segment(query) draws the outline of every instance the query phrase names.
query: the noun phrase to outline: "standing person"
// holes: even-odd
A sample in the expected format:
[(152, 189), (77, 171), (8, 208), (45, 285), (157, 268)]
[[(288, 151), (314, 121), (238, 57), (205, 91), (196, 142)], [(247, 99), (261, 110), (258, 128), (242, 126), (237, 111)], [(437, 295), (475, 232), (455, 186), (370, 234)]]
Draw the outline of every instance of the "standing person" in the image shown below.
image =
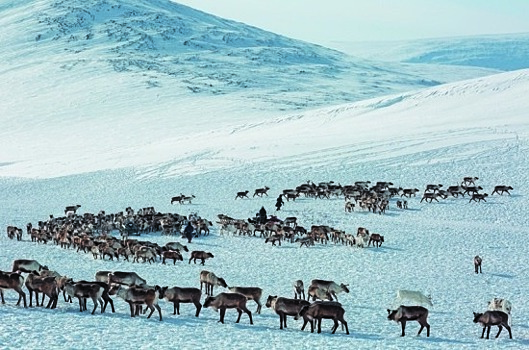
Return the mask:
[(282, 195), (279, 195), (276, 201), (275, 207), (276, 205), (276, 211), (279, 211), (284, 203), (282, 199)]
[(190, 222), (188, 222), (187, 225), (184, 230), (184, 234), (187, 239), (188, 239), (188, 243), (191, 243), (193, 237), (193, 233), (194, 229)]
[(259, 214), (259, 222), (262, 224), (266, 224), (267, 220), (267, 213), (264, 207), (264, 206), (260, 209)]

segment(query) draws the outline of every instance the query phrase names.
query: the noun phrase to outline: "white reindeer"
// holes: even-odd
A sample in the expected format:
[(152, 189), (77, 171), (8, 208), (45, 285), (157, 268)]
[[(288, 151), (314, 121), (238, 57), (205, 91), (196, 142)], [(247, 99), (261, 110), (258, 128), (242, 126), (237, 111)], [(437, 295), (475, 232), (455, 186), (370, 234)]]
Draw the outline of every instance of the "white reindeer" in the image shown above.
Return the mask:
[(418, 305), (424, 305), (433, 306), (431, 295), (426, 296), (422, 293), (418, 291), (406, 290), (397, 290), (397, 296), (395, 301), (398, 306), (404, 301), (412, 302)]

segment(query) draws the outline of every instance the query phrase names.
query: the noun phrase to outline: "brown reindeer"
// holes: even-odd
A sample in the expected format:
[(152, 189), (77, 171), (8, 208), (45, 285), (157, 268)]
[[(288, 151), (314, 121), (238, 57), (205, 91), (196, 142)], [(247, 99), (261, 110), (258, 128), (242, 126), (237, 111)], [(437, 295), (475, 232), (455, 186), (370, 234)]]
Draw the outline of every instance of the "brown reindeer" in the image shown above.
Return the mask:
[(305, 299), (304, 286), (303, 281), (301, 280), (296, 280), (293, 284), (293, 288), (295, 293), (295, 298), (293, 299)]
[(475, 273), (478, 274), (478, 269), (480, 274), (481, 272), (482, 274), (482, 268), (481, 270), (482, 262), (482, 258), (478, 255), (476, 256), (475, 256), (473, 260), (474, 262), (475, 269)]
[(205, 260), (209, 258), (214, 258), (214, 256), (212, 253), (203, 251), (192, 251), (191, 254), (191, 256), (189, 260), (189, 264), (190, 264), (192, 259), (196, 265), (196, 260), (199, 259), (201, 260), (201, 265), (203, 265), (205, 264)]
[(279, 246), (281, 246), (281, 241), (283, 237), (282, 235), (277, 234), (273, 234), (265, 239), (265, 243), (271, 242), (273, 246), (277, 245), (274, 243), (278, 242)]
[(23, 298), (24, 303), (24, 307), (27, 308), (26, 299), (26, 295), (22, 288), (24, 284), (24, 279), (21, 273), (13, 272), (6, 272), (0, 271), (0, 293), (2, 304), (5, 304), (3, 289), (12, 289), (16, 291), (19, 295), (18, 301), (16, 305), (18, 306)]
[(463, 185), (475, 185), (475, 181), (479, 180), (479, 178), (477, 177), (464, 177), (462, 182), (460, 183)]
[(401, 336), (405, 336), (405, 327), (407, 321), (417, 321), (421, 326), (418, 333), (419, 336), (422, 331), (426, 326), (427, 332), (427, 337), (429, 337), (430, 331), (430, 326), (427, 321), (428, 313), (428, 309), (421, 306), (406, 306), (400, 305), (397, 310), (391, 310), (387, 309), (388, 313), (388, 320), (392, 320), (398, 323), (401, 322), (402, 332)]
[(377, 248), (381, 246), (384, 241), (384, 236), (381, 235), (376, 233), (374, 233), (369, 236), (368, 248), (373, 241), (373, 246), (377, 245), (376, 246)]
[(171, 204), (175, 203), (173, 202), (177, 202), (181, 204), (182, 204), (182, 200), (185, 196), (183, 194), (179, 194), (181, 195), (173, 197), (171, 199)]
[(43, 306), (45, 296), (48, 296), (49, 301), (46, 307), (52, 309), (56, 308), (58, 299), (57, 284), (55, 277), (52, 276), (48, 277), (40, 277), (38, 271), (34, 271), (29, 273), (26, 279), (25, 284), (30, 294), (30, 302), (29, 306), (32, 307), (32, 294), (35, 292), (36, 306), (39, 306), (38, 297), (39, 292), (43, 294), (40, 306)]
[(417, 194), (420, 190), (416, 188), (411, 189), (411, 188), (407, 189), (403, 189), (402, 192), (401, 197), (407, 197), (411, 198), (411, 196), (416, 196), (416, 192)]
[(103, 312), (103, 304), (102, 295), (104, 291), (104, 288), (97, 284), (87, 283), (74, 283), (70, 281), (64, 285), (64, 291), (72, 298), (76, 297), (79, 301), (80, 312), (86, 310), (85, 299), (90, 298), (92, 299), (94, 306), (91, 314), (94, 314), (97, 308), (99, 302), (101, 308), (101, 312)]
[(176, 287), (170, 288), (166, 287), (161, 287), (160, 292), (160, 298), (172, 302), (174, 306), (174, 310), (173, 315), (177, 314), (180, 315), (179, 309), (180, 307), (180, 303), (193, 303), (196, 308), (196, 312), (195, 316), (198, 317), (201, 310), (202, 306), (200, 302), (201, 295), (201, 291), (197, 288), (184, 288)]
[(237, 192), (235, 199), (239, 198), (243, 199), (244, 198), (249, 198), (248, 195), (249, 191), (247, 190), (245, 191)]
[(132, 318), (136, 315), (135, 311), (134, 306), (141, 305), (145, 304), (151, 311), (147, 318), (150, 318), (156, 309), (159, 313), (159, 320), (162, 321), (162, 315), (160, 306), (158, 304), (159, 293), (160, 287), (156, 286), (153, 288), (146, 288), (134, 286), (127, 288), (120, 285), (119, 286), (116, 291), (116, 294), (130, 304), (131, 316)]
[(344, 209), (345, 207), (345, 212), (350, 212), (348, 213), (354, 212), (354, 210), (355, 204), (348, 200), (345, 203)]
[(334, 334), (338, 327), (340, 322), (346, 330), (346, 334), (349, 334), (347, 322), (345, 321), (344, 316), (345, 311), (339, 302), (316, 302), (308, 306), (304, 306), (295, 317), (296, 321), (301, 318), (305, 319), (301, 330), (303, 330), (309, 321), (311, 325), (311, 333), (314, 333), (314, 323), (317, 322), (318, 326), (318, 333), (321, 333), (321, 325), (322, 319), (331, 319), (334, 321), (334, 325), (332, 329), (332, 334)]
[(473, 193), (470, 200), (469, 199), (469, 204), (472, 200), (473, 201), (479, 202), (478, 203), (482, 201), (486, 202), (486, 200), (485, 198), (489, 195), (486, 193), (482, 193), (484, 194), (478, 193)]
[(437, 199), (438, 195), (438, 193), (434, 192), (425, 192), (420, 202), (422, 203), (424, 200), (429, 203), (432, 203), (433, 200), (435, 200), (438, 202), (440, 201)]
[(267, 186), (263, 187), (265, 188), (260, 188), (256, 189), (253, 195), (254, 198), (257, 195), (261, 197), (264, 195), (268, 196), (267, 192), (270, 188)]
[(224, 279), (222, 278), (217, 277), (213, 272), (209, 272), (209, 271), (204, 270), (200, 272), (200, 288), (202, 291), (202, 286), (205, 285), (205, 289), (206, 295), (213, 295), (213, 290), (214, 286), (220, 286), (226, 288), (227, 288), (227, 285)]
[(179, 251), (171, 250), (167, 250), (169, 251), (163, 251), (162, 254), (162, 264), (165, 264), (165, 260), (168, 259), (170, 260), (171, 258), (173, 261), (173, 265), (175, 265), (177, 260), (179, 261), (183, 261), (183, 258)]
[(300, 311), (303, 307), (311, 305), (309, 302), (302, 299), (291, 299), (282, 297), (274, 296), (269, 295), (266, 302), (265, 306), (272, 309), (280, 316), (280, 329), (287, 328), (287, 316), (296, 316)]
[(252, 313), (246, 308), (247, 299), (244, 295), (237, 293), (221, 293), (216, 296), (208, 296), (205, 301), (203, 305), (206, 308), (210, 307), (216, 310), (220, 310), (220, 318), (219, 322), (224, 323), (224, 320), (226, 309), (231, 309), (233, 308), (237, 309), (238, 317), (236, 323), (239, 323), (241, 316), (243, 311), (249, 315), (250, 322), (253, 326)]
[(511, 328), (508, 323), (509, 319), (509, 315), (502, 311), (490, 311), (490, 310), (483, 313), (474, 313), (473, 323), (480, 323), (483, 327), (481, 338), (483, 338), (485, 333), (485, 329), (487, 329), (487, 334), (486, 339), (489, 339), (490, 329), (491, 331), (491, 326), (497, 325), (500, 328), (495, 338), (498, 338), (504, 326), (509, 333), (510, 340), (512, 336)]
[(342, 283), (338, 284), (333, 281), (323, 280), (317, 279), (313, 279), (309, 288), (311, 287), (315, 287), (321, 290), (325, 290), (326, 291), (338, 301), (337, 295), (335, 294), (342, 292), (349, 293), (348, 285)]
[(503, 195), (505, 192), (510, 195), (511, 195), (509, 191), (509, 190), (513, 190), (513, 187), (504, 185), (498, 185), (494, 187), (494, 190), (491, 195), (495, 194), (493, 193), (498, 193), (499, 195)]
[[(101, 299), (104, 301), (101, 312), (105, 312), (107, 305), (110, 304), (112, 312), (113, 313), (115, 313), (115, 309), (114, 306), (113, 301), (110, 297), (110, 287), (108, 283), (97, 281), (88, 281), (82, 280), (77, 282), (77, 283), (84, 284), (94, 284), (99, 285), (102, 289)], [(84, 310), (86, 310), (86, 297), (84, 300)]]
[(247, 300), (254, 300), (257, 304), (258, 306), (256, 312), (256, 313), (260, 315), (262, 306), (260, 302), (260, 299), (262, 295), (262, 289), (257, 287), (228, 287), (228, 290), (233, 293), (238, 293), (243, 295), (247, 297)]

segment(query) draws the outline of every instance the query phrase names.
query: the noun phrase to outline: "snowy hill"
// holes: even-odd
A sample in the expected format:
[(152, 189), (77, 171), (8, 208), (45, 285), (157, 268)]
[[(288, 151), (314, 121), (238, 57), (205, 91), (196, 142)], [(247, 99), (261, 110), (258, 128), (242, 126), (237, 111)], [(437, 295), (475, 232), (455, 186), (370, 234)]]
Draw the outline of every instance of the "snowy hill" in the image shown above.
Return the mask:
[(511, 34), (446, 38), (388, 42), (355, 43), (339, 42), (330, 42), (329, 46), (350, 54), (368, 59), (383, 61), (444, 65), (450, 65), (480, 67), (506, 71), (529, 68), (529, 33)]
[[(467, 69), (463, 71), (426, 68), (419, 70), (398, 64), (382, 64), (350, 57), (340, 52), (294, 40), (239, 23), (216, 17), (167, 0), (145, 1), (102, 0), (40, 1), (7, 1), (0, 7), (1, 47), (6, 48), (0, 52), (0, 72), (12, 87), (13, 95), (39, 97), (27, 92), (27, 86), (17, 88), (31, 75), (32, 81), (31, 87), (37, 87), (40, 94), (46, 92), (53, 98), (59, 98), (53, 88), (53, 81), (61, 81), (62, 86), (76, 82), (83, 83), (84, 90), (106, 96), (114, 96), (119, 88), (106, 82), (103, 86), (92, 86), (88, 81), (116, 72), (113, 82), (132, 79), (137, 88), (156, 90), (156, 94), (164, 94), (168, 91), (177, 96), (234, 96), (261, 109), (287, 110), (304, 109), (364, 99), (456, 80), (491, 74), (490, 70)], [(87, 105), (98, 103), (96, 99), (85, 101)]]
[[(142, 112), (130, 111), (128, 106), (117, 104), (111, 109), (105, 105), (93, 106), (81, 112), (102, 117), (99, 121), (71, 118), (61, 120), (58, 116), (50, 115), (50, 122), (34, 125), (30, 115), (7, 119), (8, 125), (2, 132), (5, 154), (0, 161), (5, 164), (0, 169), (1, 176), (51, 177), (103, 170), (133, 167), (142, 176), (164, 177), (236, 167), (245, 164), (271, 161), (289, 163), (294, 158), (301, 158), (308, 164), (321, 161), (318, 152), (336, 152), (341, 155), (340, 161), (351, 161), (368, 144), (369, 153), (377, 159), (391, 157), (401, 153), (411, 154), (438, 147), (448, 141), (451, 146), (476, 140), (518, 137), (526, 139), (528, 122), (526, 112), (529, 107), (524, 97), (529, 88), (529, 71), (521, 70), (412, 92), (376, 98), (352, 104), (274, 117), (236, 117), (231, 112), (217, 109), (216, 101), (186, 100), (188, 116), (193, 118), (193, 123), (183, 123), (181, 119), (174, 120), (172, 112), (164, 115), (157, 106), (143, 99), (144, 107)], [(393, 142), (411, 146), (387, 150), (387, 144)], [(210, 114), (203, 111), (215, 112), (215, 119), (211, 121)], [(379, 148), (385, 151), (377, 155)]]

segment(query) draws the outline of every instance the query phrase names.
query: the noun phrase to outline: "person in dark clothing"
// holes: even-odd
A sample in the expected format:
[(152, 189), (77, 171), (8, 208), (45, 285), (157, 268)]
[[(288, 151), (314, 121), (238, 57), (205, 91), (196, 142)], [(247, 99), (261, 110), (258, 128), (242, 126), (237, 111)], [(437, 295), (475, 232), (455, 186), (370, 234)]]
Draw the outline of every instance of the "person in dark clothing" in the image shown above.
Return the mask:
[(264, 207), (262, 207), (259, 212), (259, 221), (261, 224), (265, 224), (267, 221), (267, 215), (266, 211)]
[(191, 243), (193, 237), (193, 233), (194, 229), (190, 222), (188, 222), (187, 225), (184, 230), (184, 234), (187, 239), (188, 239), (188, 243)]
[(279, 195), (276, 201), (275, 207), (276, 205), (276, 211), (279, 211), (284, 203), (282, 199), (282, 195)]

